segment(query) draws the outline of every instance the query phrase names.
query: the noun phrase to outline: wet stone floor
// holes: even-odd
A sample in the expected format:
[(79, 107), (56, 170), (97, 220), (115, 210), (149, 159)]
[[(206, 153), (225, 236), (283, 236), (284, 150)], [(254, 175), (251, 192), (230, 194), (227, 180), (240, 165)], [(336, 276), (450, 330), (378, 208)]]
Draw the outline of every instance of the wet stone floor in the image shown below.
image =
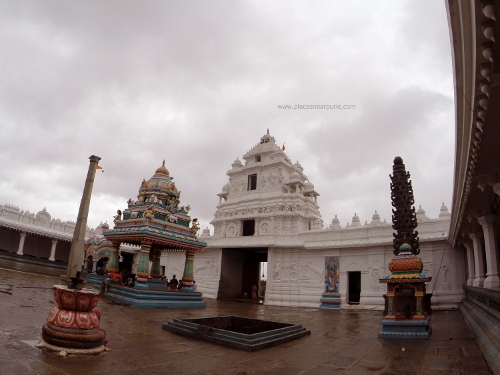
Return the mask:
[[(466, 374), (483, 375), (491, 373), (473, 337), (458, 311), (438, 311), (433, 314), (431, 322), (433, 333), (430, 340), (393, 340), (377, 338), (382, 318), (381, 311), (360, 311), (352, 310), (332, 311), (309, 308), (291, 308), (206, 299), (207, 307), (200, 309), (139, 308), (114, 304), (104, 297), (100, 299), (97, 309), (102, 311), (101, 326), (106, 332), (110, 351), (94, 356), (69, 355), (65, 357), (35, 347), (41, 337), (41, 330), (48, 313), (54, 305), (51, 286), (61, 283), (60, 279), (0, 269), (0, 374), (70, 374), (74, 375), (93, 374), (147, 375), (152, 374), (221, 374), (248, 375), (252, 374), (309, 375), (336, 374), (356, 375), (373, 374), (396, 375)], [(162, 329), (162, 324), (175, 318), (189, 318), (223, 316), (232, 315), (301, 325), (311, 330), (311, 335), (277, 346), (253, 352), (247, 352), (183, 337)]]

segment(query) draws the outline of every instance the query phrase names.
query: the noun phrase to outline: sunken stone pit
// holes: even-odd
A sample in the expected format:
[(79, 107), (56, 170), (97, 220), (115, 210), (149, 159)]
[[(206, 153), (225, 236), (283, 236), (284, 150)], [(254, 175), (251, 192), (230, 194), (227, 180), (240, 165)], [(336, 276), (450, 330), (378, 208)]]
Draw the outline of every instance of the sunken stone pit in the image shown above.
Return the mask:
[(193, 319), (175, 319), (167, 323), (164, 323), (162, 328), (183, 336), (200, 339), (221, 345), (229, 346), (240, 350), (253, 351), (281, 344), (310, 334), (310, 330), (307, 330), (300, 325), (268, 321), (232, 316), (226, 316), (222, 317), (213, 317)]

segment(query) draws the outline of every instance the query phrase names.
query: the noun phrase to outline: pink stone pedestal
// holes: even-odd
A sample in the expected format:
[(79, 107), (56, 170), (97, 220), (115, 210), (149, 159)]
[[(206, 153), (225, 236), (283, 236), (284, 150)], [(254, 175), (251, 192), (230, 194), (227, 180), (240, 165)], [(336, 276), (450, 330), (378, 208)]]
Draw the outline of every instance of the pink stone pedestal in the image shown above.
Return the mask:
[(47, 318), (47, 322), (42, 328), (42, 339), (37, 346), (60, 352), (65, 352), (71, 354), (97, 354), (106, 350), (105, 343), (105, 331), (100, 328), (100, 320), (101, 312), (98, 310), (94, 310), (99, 300), (99, 292), (89, 289), (70, 289), (66, 286), (56, 284), (53, 288), (54, 298), (57, 304), (49, 313)]

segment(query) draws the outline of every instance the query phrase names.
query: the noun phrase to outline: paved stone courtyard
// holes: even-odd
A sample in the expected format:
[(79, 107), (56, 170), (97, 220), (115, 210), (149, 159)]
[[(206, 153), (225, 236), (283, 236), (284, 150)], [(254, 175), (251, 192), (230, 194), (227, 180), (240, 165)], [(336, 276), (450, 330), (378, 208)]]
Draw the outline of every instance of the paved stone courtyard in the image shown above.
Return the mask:
[[(107, 374), (159, 374), (261, 374), (306, 375), (339, 374), (354, 375), (373, 374), (396, 375), (467, 374), (482, 375), (491, 373), (471, 334), (458, 311), (439, 311), (434, 313), (431, 321), (433, 332), (430, 340), (381, 340), (377, 338), (382, 318), (381, 311), (358, 311), (354, 310), (328, 311), (317, 309), (280, 307), (229, 301), (205, 300), (208, 306), (203, 309), (181, 309), (139, 308), (115, 304), (102, 297), (97, 308), (102, 311), (101, 326), (106, 330), (110, 351), (96, 356), (73, 356), (61, 357), (54, 353), (36, 348), (47, 314), (54, 305), (51, 286), (61, 283), (60, 279), (0, 269), (0, 371), (1, 375), (20, 374)], [(162, 329), (162, 324), (175, 318), (221, 316), (230, 315), (300, 324), (311, 330), (311, 335), (288, 343), (254, 352), (245, 352), (179, 336)]]

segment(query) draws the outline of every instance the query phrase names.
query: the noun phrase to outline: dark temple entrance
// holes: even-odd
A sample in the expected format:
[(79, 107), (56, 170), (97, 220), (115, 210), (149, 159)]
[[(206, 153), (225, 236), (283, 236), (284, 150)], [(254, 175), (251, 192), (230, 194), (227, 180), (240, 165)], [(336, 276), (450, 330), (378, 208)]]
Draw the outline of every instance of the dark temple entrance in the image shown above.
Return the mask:
[(247, 248), (243, 249), (231, 248), (222, 249), (221, 272), (218, 294), (217, 298), (242, 298), (246, 292), (248, 298), (252, 297), (252, 285), (259, 286), (260, 274), (260, 262), (267, 262), (267, 247), (265, 248)]
[(351, 271), (347, 272), (348, 280), (348, 289), (347, 304), (359, 304), (360, 300), (361, 284), (361, 271)]

